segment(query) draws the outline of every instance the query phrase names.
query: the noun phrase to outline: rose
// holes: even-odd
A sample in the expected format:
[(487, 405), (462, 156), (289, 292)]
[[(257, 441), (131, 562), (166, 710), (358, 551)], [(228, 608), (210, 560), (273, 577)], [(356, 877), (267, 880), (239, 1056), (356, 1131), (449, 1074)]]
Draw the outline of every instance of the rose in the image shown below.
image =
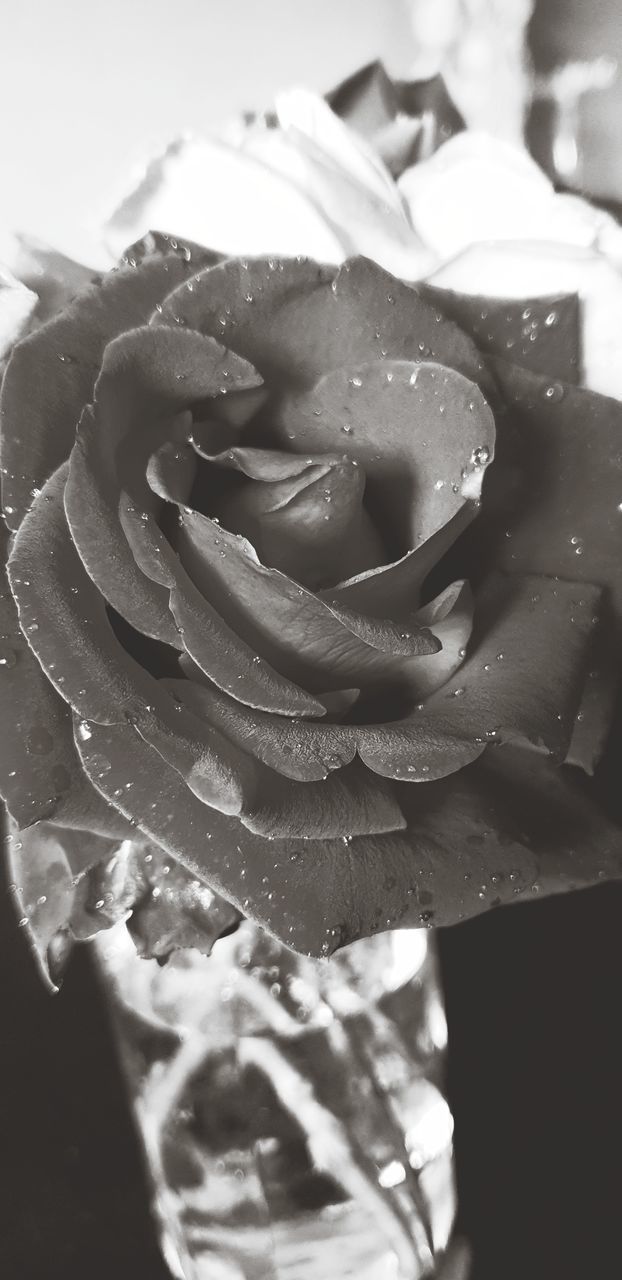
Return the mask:
[[(214, 257), (199, 248), (153, 236), (127, 256), (135, 265), (114, 274), (16, 349), (2, 389), (6, 519), (19, 528), (11, 556), (11, 596), (7, 600), (5, 721), (19, 732), (10, 736), (3, 789), (22, 834), (17, 844), (37, 843), (41, 896), (54, 903), (42, 932), (47, 941), (69, 915), (74, 934), (94, 926), (109, 899), (126, 909), (174, 879), (167, 906), (200, 911), (205, 880), (294, 945), (323, 953), (358, 934), (402, 923), (445, 923), (538, 888), (545, 891), (591, 882), (619, 867), (619, 836), (596, 799), (604, 788), (552, 763), (570, 757), (590, 766), (598, 753), (611, 690), (605, 660), (591, 657), (602, 587), (616, 600), (618, 465), (608, 460), (618, 431), (619, 403), (562, 384), (578, 367), (576, 299), (561, 297), (534, 304), (528, 331), (537, 341), (515, 342), (521, 360), (539, 358), (549, 370), (544, 379), (501, 361), (485, 362), (464, 333), (442, 317), (466, 301), (426, 287), (433, 305), (367, 261), (326, 273), (310, 262), (233, 262), (199, 269)], [(182, 529), (157, 530), (157, 511), (194, 506), (191, 477), (201, 467), (201, 502), (218, 505), (220, 529), (204, 515), (181, 511)], [(508, 335), (522, 339), (527, 307), (508, 306), (480, 341), (507, 354)], [(467, 536), (495, 440), (488, 398), (495, 407), (498, 460), (488, 471), (482, 510)], [(142, 841), (156, 842), (159, 874), (145, 873)], [(475, 629), (471, 632), (468, 580), (475, 588)], [(358, 477), (364, 469), (370, 496), (363, 506)], [(249, 533), (266, 567), (236, 534)], [(96, 832), (81, 842), (67, 830)], [(603, 678), (585, 681), (587, 663)]]

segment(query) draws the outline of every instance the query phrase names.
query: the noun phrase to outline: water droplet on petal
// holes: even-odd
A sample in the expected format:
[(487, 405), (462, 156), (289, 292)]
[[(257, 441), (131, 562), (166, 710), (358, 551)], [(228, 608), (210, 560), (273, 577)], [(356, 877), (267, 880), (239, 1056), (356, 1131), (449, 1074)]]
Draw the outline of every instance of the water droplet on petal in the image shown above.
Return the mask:
[(563, 385), (558, 382), (547, 385), (543, 393), (545, 399), (551, 403), (557, 403), (563, 399), (565, 393)]
[(476, 467), (482, 467), (487, 464), (490, 458), (490, 451), (488, 447), (484, 445), (485, 446), (476, 447), (471, 454), (471, 462)]

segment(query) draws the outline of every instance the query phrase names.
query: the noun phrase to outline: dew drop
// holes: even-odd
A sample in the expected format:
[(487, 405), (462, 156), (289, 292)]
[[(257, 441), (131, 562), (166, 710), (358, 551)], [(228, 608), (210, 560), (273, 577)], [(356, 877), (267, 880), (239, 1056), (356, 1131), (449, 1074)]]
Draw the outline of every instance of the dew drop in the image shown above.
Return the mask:
[(486, 446), (481, 446), (474, 449), (471, 455), (471, 462), (476, 467), (481, 467), (487, 464), (490, 458), (490, 449)]
[(551, 403), (557, 403), (563, 399), (565, 393), (563, 385), (558, 382), (547, 385), (543, 393), (545, 399)]
[(79, 723), (77, 732), (79, 737), (82, 741), (88, 741), (92, 736), (92, 731), (87, 720), (81, 720)]
[(11, 648), (2, 646), (0, 649), (0, 667), (10, 668), (16, 665), (17, 659), (17, 652)]

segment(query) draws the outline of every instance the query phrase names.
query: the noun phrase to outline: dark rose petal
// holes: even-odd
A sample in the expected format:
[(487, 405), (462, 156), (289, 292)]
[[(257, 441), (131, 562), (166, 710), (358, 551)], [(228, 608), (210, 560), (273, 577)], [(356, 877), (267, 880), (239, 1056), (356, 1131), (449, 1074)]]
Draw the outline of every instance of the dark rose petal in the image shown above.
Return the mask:
[[(18, 921), (24, 932), (43, 977), (52, 990), (56, 989), (72, 947), (71, 918), (75, 903), (75, 876), (77, 872), (108, 857), (114, 845), (112, 841), (102, 839), (90, 833), (76, 833), (46, 822), (39, 822), (26, 831), (20, 831), (13, 826), (7, 842), (8, 871), (11, 878), (10, 891), (13, 897)], [(129, 823), (122, 818), (123, 825), (131, 831)]]
[(418, 702), (424, 701), (431, 693), (445, 684), (461, 667), (465, 657), (473, 626), (474, 604), (472, 591), (467, 581), (454, 582), (418, 613), (419, 620), (426, 623), (442, 644), (441, 651), (425, 661), (411, 662), (408, 668), (408, 676), (414, 696)]
[[(240, 812), (254, 793), (256, 771), (250, 758), (236, 749), (223, 736), (173, 703), (164, 687), (135, 662), (118, 643), (108, 621), (101, 597), (86, 575), (71, 542), (62, 511), (62, 469), (41, 494), (48, 560), (41, 553), (36, 508), (29, 514), (18, 535), (13, 560), (13, 585), (20, 599), (27, 633), (45, 670), (64, 698), (75, 707), (82, 721), (77, 727), (77, 746), (93, 737), (92, 721), (113, 722), (126, 719), (134, 731), (153, 744), (204, 800), (229, 812)], [(48, 623), (40, 632), (27, 632), (33, 608), (40, 608), (42, 592)], [(99, 760), (99, 775), (104, 775), (112, 763), (106, 757)], [(25, 581), (16, 570), (25, 565), (29, 577)]]
[(580, 706), (577, 712), (573, 733), (566, 759), (566, 763), (578, 766), (589, 774), (593, 774), (603, 755), (615, 713), (616, 701), (620, 683), (618, 646), (612, 619), (609, 615), (609, 610), (606, 606), (596, 628), (589, 658), (589, 672)]
[(187, 266), (192, 265), (191, 270), (201, 269), (206, 266), (216, 265), (223, 257), (217, 252), (186, 238), (178, 238), (170, 234), (151, 229), (146, 234), (126, 248), (121, 257), (122, 264), (134, 267), (148, 260), (168, 258), (172, 255), (178, 258)]
[(339, 369), (323, 377), (309, 392), (290, 400), (286, 421), (278, 429), (278, 443), (296, 453), (314, 453), (339, 447), (363, 468), (367, 479), (366, 500), (379, 528), (389, 531), (400, 554), (419, 546), (449, 523), (464, 502), (479, 503), (484, 472), (494, 453), (495, 429), (493, 415), (477, 386), (454, 370), (426, 362), (388, 360)]
[(305, 953), (326, 955), (353, 938), (398, 926), (452, 923), (529, 892), (551, 893), (584, 886), (622, 874), (621, 834), (607, 822), (565, 769), (556, 771), (544, 758), (502, 748), (457, 775), (411, 793), (417, 813), (405, 833), (337, 841), (269, 841), (252, 835), (234, 820), (211, 811), (190, 795), (179, 777), (150, 754), (127, 726), (101, 726), (84, 748), (84, 767), (91, 773), (90, 752), (105, 753), (113, 760), (113, 775), (99, 782), (109, 796), (129, 779), (133, 786), (114, 801), (125, 815), (144, 814), (142, 825), (165, 850), (291, 946)]
[(220, 520), (231, 532), (240, 533), (252, 543), (264, 565), (281, 570), (312, 590), (339, 581), (387, 560), (383, 545), (363, 504), (366, 477), (356, 462), (344, 456), (326, 453), (311, 457), (273, 450), (236, 447), (211, 457), (212, 464), (230, 473), (238, 473), (238, 484), (222, 484), (222, 471), (215, 473), (211, 486), (215, 491), (209, 502), (209, 515)]
[(482, 517), (471, 533), (465, 551), (471, 565), (486, 566), (492, 564), (516, 572), (534, 572), (595, 584), (608, 588), (619, 625), (622, 621), (622, 402), (590, 391), (564, 385), (495, 359), (493, 365), (508, 414), (498, 420), (498, 460), (489, 474)]
[(33, 493), (68, 456), (74, 441), (76, 426), (84, 405), (92, 398), (93, 388), (105, 346), (120, 333), (146, 321), (162, 298), (188, 275), (188, 266), (174, 255), (146, 262), (139, 268), (110, 272), (99, 286), (86, 290), (63, 313), (46, 323), (16, 347), (9, 362), (2, 386), (2, 506), (11, 528), (15, 530), (32, 501)]
[(171, 680), (166, 682), (174, 694), (188, 707), (219, 729), (235, 743), (283, 776), (305, 782), (324, 780), (332, 769), (338, 769), (352, 761), (356, 753), (356, 737), (346, 726), (323, 724), (321, 733), (312, 733), (310, 725), (303, 722), (293, 722), (242, 706), (213, 686), (198, 683), (192, 679), (194, 673), (186, 658), (182, 658), (181, 665), (191, 678), (184, 680)]
[[(451, 925), (498, 906), (585, 887), (622, 875), (622, 843), (619, 832), (599, 810), (592, 795), (582, 789), (573, 770), (555, 768), (549, 760), (518, 750), (503, 749), (490, 753), (466, 769), (413, 794), (408, 830), (402, 835), (351, 841), (347, 867), (340, 863), (337, 849), (326, 846), (317, 871), (331, 883), (327, 890), (316, 881), (307, 888), (308, 913), (299, 925), (307, 938), (313, 926), (319, 936), (321, 911), (331, 912), (325, 919), (335, 921), (335, 947), (350, 939), (394, 927)], [(322, 894), (322, 903), (313, 920), (313, 889)], [(288, 888), (293, 892), (292, 869), (286, 869)], [(309, 875), (308, 865), (299, 870), (300, 880)]]
[(504, 577), (498, 574), (478, 597), (476, 618), (478, 629), (473, 646), (456, 675), (408, 716), (394, 722), (362, 725), (290, 722), (255, 714), (245, 719), (225, 700), (207, 689), (191, 686), (183, 698), (196, 697), (196, 705), (214, 725), (272, 767), (297, 778), (316, 778), (352, 759), (355, 747), (368, 768), (382, 775), (407, 782), (428, 782), (457, 771), (495, 744), (520, 742), (564, 759), (573, 734), (575, 719), (583, 694), (595, 611), (601, 595), (598, 589), (542, 578)]
[[(599, 588), (545, 578), (509, 576), (493, 575), (477, 595), (475, 612), (476, 630), (468, 656), (453, 678), (425, 702), (420, 711), (397, 723), (360, 731), (359, 753), (369, 767), (389, 777), (418, 781), (444, 776), (479, 755), (486, 746), (503, 743), (529, 745), (562, 761), (567, 753), (584, 688), (593, 633), (601, 594)], [(447, 743), (447, 760), (441, 772), (443, 754), (427, 766), (422, 746), (428, 733), (434, 741)], [(460, 742), (465, 750), (461, 761), (455, 750)]]
[(578, 294), (568, 294), (519, 299), (504, 299), (464, 294), (429, 283), (418, 286), (418, 290), (425, 299), (474, 338), (480, 350), (502, 357), (534, 372), (570, 383), (578, 383), (581, 373), (581, 315)]
[(358, 256), (339, 269), (323, 267), (305, 260), (258, 259), (247, 262), (229, 261), (200, 273), (194, 280), (192, 293), (185, 287), (176, 289), (166, 300), (161, 314), (156, 312), (152, 323), (169, 325), (179, 323), (213, 336), (253, 363), (268, 385), (279, 391), (308, 388), (330, 370), (386, 358), (401, 360), (431, 360), (457, 370), (484, 388), (491, 383), (479, 352), (469, 338), (409, 287), (367, 259)]
[(84, 773), (74, 746), (71, 718), (67, 707), (47, 679), (29, 647), (19, 627), (15, 604), (6, 586), (0, 597), (0, 720), (4, 727), (0, 740), (0, 793), (19, 828), (26, 828), (43, 819), (52, 817), (66, 827), (76, 827), (106, 835), (123, 837), (132, 831), (116, 811), (104, 803)]
[(249, 831), (268, 838), (317, 840), (400, 830), (406, 825), (396, 795), (396, 788), (370, 773), (358, 760), (325, 777), (321, 781), (300, 783), (267, 770), (261, 774), (254, 804), (241, 811), (240, 819)]
[(149, 455), (163, 435), (173, 435), (181, 442), (193, 430), (189, 415), (169, 419), (184, 403), (226, 389), (222, 402), (257, 385), (258, 377), (244, 361), (196, 333), (146, 328), (132, 331), (108, 346), (97, 388), (98, 400), (93, 410), (86, 410), (72, 455), (64, 502), (74, 538), (91, 578), (123, 617), (138, 629), (169, 639), (180, 648), (183, 644), (212, 679), (262, 708), (293, 714), (324, 714), (319, 704), (264, 663), (258, 665), (247, 643), (229, 630), (207, 599), (202, 600), (184, 573), (175, 554), (157, 524), (157, 503), (147, 481)]
[[(256, 651), (288, 676), (316, 692), (380, 681), (393, 671), (395, 655), (436, 653), (440, 646), (428, 627), (418, 625), (415, 617), (408, 628), (333, 607), (278, 571), (264, 567), (259, 561), (250, 543), (196, 512), (184, 513), (178, 537), (179, 559), (202, 595), (213, 602), (229, 626), (256, 647)], [(236, 695), (235, 686), (227, 691)]]
[(473, 501), (463, 501), (452, 518), (423, 543), (397, 561), (365, 572), (321, 594), (337, 604), (359, 610), (377, 618), (391, 618), (396, 620), (404, 617), (418, 600), (425, 580), (475, 518), (479, 509)]
[[(233, 391), (256, 385), (260, 381), (254, 370), (211, 340), (183, 330), (167, 333), (147, 327), (129, 332), (108, 345), (95, 389), (95, 403), (82, 417), (71, 459), (64, 503), (73, 537), (89, 575), (105, 597), (134, 627), (168, 644), (179, 643), (174, 621), (169, 610), (167, 586), (173, 585), (174, 574), (164, 584), (140, 571), (119, 520), (119, 505), (124, 509), (126, 525), (146, 524), (141, 518), (148, 489), (144, 474), (150, 453), (162, 443), (169, 430), (169, 418), (197, 401), (217, 396), (224, 385)], [(161, 537), (156, 548), (156, 562), (161, 561)]]

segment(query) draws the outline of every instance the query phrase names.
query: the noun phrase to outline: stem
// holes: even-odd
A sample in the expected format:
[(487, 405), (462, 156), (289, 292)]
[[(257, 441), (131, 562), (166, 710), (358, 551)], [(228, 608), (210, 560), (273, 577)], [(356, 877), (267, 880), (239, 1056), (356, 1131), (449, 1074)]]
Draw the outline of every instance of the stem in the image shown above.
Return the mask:
[(396, 1211), (364, 1168), (364, 1163), (349, 1140), (345, 1128), (335, 1116), (316, 1099), (311, 1085), (287, 1060), (277, 1047), (263, 1037), (241, 1037), (238, 1043), (238, 1052), (241, 1063), (255, 1065), (267, 1076), (281, 1102), (304, 1130), (309, 1151), (316, 1167), (339, 1181), (350, 1197), (366, 1206), (375, 1219), (396, 1254), (403, 1280), (415, 1280), (421, 1273), (421, 1260), (415, 1244)]

